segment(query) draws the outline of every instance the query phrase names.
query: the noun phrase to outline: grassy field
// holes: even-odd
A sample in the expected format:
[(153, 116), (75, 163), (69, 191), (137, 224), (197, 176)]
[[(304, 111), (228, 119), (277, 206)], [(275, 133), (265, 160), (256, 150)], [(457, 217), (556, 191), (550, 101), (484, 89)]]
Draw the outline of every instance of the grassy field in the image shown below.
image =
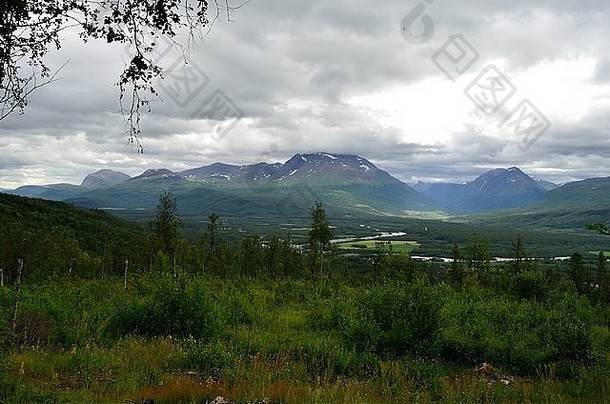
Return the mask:
[[(124, 291), (121, 279), (97, 280), (60, 279), (48, 284), (28, 285), (24, 288), (20, 344), (3, 352), (4, 379), (0, 380), (0, 401), (10, 403), (34, 402), (55, 403), (107, 402), (206, 403), (220, 395), (238, 403), (351, 403), (424, 402), (599, 402), (610, 395), (610, 367), (606, 359), (578, 359), (580, 344), (591, 339), (591, 357), (600, 358), (610, 352), (607, 309), (593, 310), (586, 302), (569, 294), (547, 298), (549, 302), (520, 301), (508, 295), (495, 295), (473, 284), (462, 291), (421, 281), (411, 284), (393, 281), (352, 283), (339, 273), (335, 279), (325, 278), (315, 281), (201, 277), (177, 280), (163, 276), (137, 276)], [(493, 363), (493, 374), (474, 371), (484, 360)], [(4, 288), (0, 292), (1, 301), (11, 301), (11, 290)], [(557, 339), (536, 340), (558, 328)], [(562, 360), (553, 359), (558, 351)]]
[(365, 240), (361, 241), (357, 241), (340, 243), (336, 244), (337, 248), (341, 250), (369, 251), (374, 251), (377, 247), (379, 245), (388, 250), (398, 253), (410, 253), (414, 250), (420, 247), (421, 244), (415, 241), (393, 240)]

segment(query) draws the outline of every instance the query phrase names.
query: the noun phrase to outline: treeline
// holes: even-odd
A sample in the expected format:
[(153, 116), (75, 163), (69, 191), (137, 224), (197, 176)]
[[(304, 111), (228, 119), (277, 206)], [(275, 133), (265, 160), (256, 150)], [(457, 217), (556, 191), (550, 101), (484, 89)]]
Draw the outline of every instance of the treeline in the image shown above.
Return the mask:
[(446, 281), (459, 288), (469, 281), (492, 287), (519, 283), (510, 287), (520, 289), (519, 295), (525, 298), (539, 296), (548, 285), (570, 282), (580, 294), (604, 303), (610, 302), (610, 275), (602, 252), (595, 262), (577, 251), (566, 263), (542, 264), (529, 259), (525, 242), (518, 236), (508, 254), (514, 261), (493, 264), (490, 241), (476, 234), (463, 246), (456, 245), (448, 254), (452, 259), (451, 264), (414, 262), (408, 254), (394, 252), (383, 243), (379, 243), (373, 253), (360, 252), (355, 256), (341, 254), (331, 246), (332, 230), (321, 203), (312, 208), (309, 238), (306, 245), (295, 245), (290, 237), (251, 235), (230, 239), (223, 229), (222, 219), (214, 213), (210, 215), (202, 235), (190, 240), (180, 233), (181, 223), (175, 198), (168, 192), (160, 196), (155, 220), (146, 227), (122, 220), (104, 212), (87, 210), (60, 203), (0, 194), (0, 273), (2, 282), (9, 284), (15, 280), (19, 260), (23, 259), (25, 272), (30, 282), (61, 276), (92, 278), (140, 273), (159, 273), (199, 275), (206, 274), (230, 278), (235, 276), (285, 278), (314, 278), (334, 273), (366, 279), (389, 278), (411, 281), (419, 271), (435, 283)]

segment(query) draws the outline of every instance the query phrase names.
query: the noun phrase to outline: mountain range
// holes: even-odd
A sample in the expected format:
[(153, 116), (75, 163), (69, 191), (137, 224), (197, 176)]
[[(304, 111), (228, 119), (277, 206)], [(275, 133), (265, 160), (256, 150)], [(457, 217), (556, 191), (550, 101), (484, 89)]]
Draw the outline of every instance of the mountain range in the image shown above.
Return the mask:
[(600, 178), (565, 184), (561, 187), (529, 176), (518, 168), (497, 169), (484, 173), (474, 180), (460, 184), (438, 183), (418, 183), (411, 187), (361, 156), (325, 153), (295, 154), (284, 163), (260, 163), (248, 165), (233, 165), (217, 163), (176, 173), (164, 168), (150, 169), (135, 177), (107, 169), (88, 174), (80, 185), (66, 184), (54, 184), (42, 186), (24, 186), (8, 192), (18, 195), (69, 202), (75, 205), (112, 211), (126, 216), (148, 218), (153, 216), (159, 194), (164, 191), (170, 191), (176, 196), (181, 214), (186, 217), (201, 218), (212, 212), (233, 217), (271, 217), (289, 219), (293, 217), (307, 217), (314, 201), (322, 201), (331, 216), (384, 217), (401, 216), (426, 217), (470, 214), (508, 210), (502, 215), (515, 219), (514, 212), (521, 212), (518, 220), (525, 220), (524, 212), (555, 213), (559, 210), (575, 211), (574, 206), (593, 212), (602, 219), (610, 193), (610, 178)]
[(130, 212), (134, 215), (150, 216), (154, 211), (159, 194), (166, 190), (176, 195), (182, 215), (193, 216), (208, 215), (211, 211), (230, 216), (252, 215), (259, 216), (307, 216), (315, 201), (323, 201), (329, 213), (344, 215), (403, 215), (412, 211), (431, 211), (437, 208), (426, 197), (365, 159), (359, 156), (324, 153), (296, 154), (284, 163), (261, 163), (239, 166), (220, 163), (176, 173), (167, 169), (150, 169), (132, 178), (122, 173), (109, 170), (103, 170), (87, 175), (80, 185), (56, 184), (41, 186), (23, 186), (9, 192), (17, 195), (64, 201), (80, 206), (110, 210), (121, 213)]

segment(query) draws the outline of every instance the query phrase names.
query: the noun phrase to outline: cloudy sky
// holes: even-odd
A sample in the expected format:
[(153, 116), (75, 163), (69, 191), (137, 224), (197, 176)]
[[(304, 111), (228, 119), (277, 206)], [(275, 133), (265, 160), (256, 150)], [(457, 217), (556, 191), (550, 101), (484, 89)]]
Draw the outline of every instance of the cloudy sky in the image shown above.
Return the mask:
[(177, 50), (158, 49), (159, 62), (168, 70), (159, 89), (162, 101), (152, 103), (153, 113), (144, 115), (143, 155), (127, 145), (118, 104), (118, 88), (114, 86), (130, 51), (98, 42), (83, 44), (73, 32), (65, 31), (62, 50), (49, 54), (48, 63), (56, 68), (68, 62), (54, 83), (33, 94), (25, 114), (0, 121), (0, 187), (63, 182), (79, 183), (87, 173), (108, 167), (134, 176), (149, 168), (187, 169), (217, 162), (247, 164), (262, 161), (284, 161), (294, 154), (319, 151), (362, 155), (404, 181), (465, 181), (496, 167), (518, 166), (531, 174), (557, 183), (610, 174), (610, 3), (603, 0), (457, 0), (453, 1), (355, 0), (253, 0), (231, 14), (231, 22), (222, 17), (200, 45), (187, 52), (185, 67)]

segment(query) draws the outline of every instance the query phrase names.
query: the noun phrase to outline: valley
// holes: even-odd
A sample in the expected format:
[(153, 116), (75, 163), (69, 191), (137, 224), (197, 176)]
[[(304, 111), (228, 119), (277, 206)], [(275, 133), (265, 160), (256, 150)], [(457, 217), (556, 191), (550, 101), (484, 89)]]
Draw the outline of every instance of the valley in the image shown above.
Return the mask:
[[(0, 370), (0, 400), (44, 402), (209, 402), (222, 396), (234, 403), (263, 402), (433, 402), (582, 400), (588, 402), (610, 394), (605, 380), (610, 372), (605, 356), (610, 354), (610, 329), (607, 321), (610, 298), (610, 274), (606, 268), (610, 237), (585, 228), (590, 223), (607, 223), (610, 180), (601, 177), (555, 187), (532, 178), (516, 168), (493, 170), (466, 184), (409, 186), (361, 157), (320, 153), (296, 155), (285, 163), (232, 166), (219, 163), (179, 173), (153, 168), (133, 178), (106, 169), (86, 176), (81, 185), (26, 186), (0, 194), (0, 315), (0, 337), (6, 346)], [(475, 370), (490, 362), (499, 379)]]

